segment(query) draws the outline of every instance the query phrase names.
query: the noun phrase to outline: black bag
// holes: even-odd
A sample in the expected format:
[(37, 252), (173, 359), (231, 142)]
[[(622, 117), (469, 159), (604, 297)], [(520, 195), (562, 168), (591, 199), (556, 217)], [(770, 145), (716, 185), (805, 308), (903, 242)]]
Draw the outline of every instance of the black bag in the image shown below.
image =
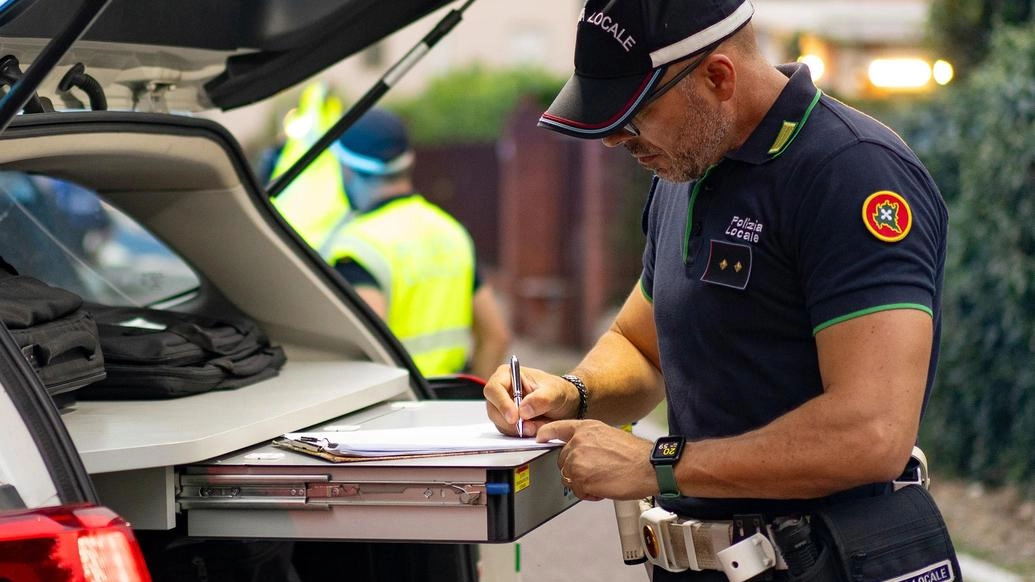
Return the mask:
[(72, 392), (105, 377), (104, 361), (100, 347), (97, 328), (89, 313), (82, 308), (84, 300), (75, 293), (49, 285), (35, 278), (19, 275), (12, 266), (0, 259), (0, 319), (9, 330), (27, 360), (39, 376), (51, 396), (60, 407), (75, 403), (75, 396)]
[(80, 394), (81, 399), (160, 399), (192, 395), (216, 389), (231, 389), (251, 384), (277, 375), (285, 360), (283, 349), (269, 345), (269, 340), (254, 322), (244, 317), (214, 317), (155, 309), (88, 304), (87, 308), (97, 321), (107, 372), (105, 380), (94, 384)]
[(958, 561), (945, 523), (932, 497), (924, 487), (912, 484), (888, 495), (855, 500), (836, 505), (814, 512), (811, 523), (819, 550), (815, 565), (804, 572), (789, 578), (794, 582), (958, 582), (962, 580)]

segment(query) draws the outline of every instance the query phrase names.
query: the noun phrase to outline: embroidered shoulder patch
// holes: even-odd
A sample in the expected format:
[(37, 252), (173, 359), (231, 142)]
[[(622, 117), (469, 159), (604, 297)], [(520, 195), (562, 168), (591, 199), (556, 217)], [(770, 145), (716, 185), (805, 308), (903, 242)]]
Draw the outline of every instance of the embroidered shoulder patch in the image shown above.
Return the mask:
[(901, 195), (892, 191), (884, 190), (870, 195), (863, 204), (862, 213), (863, 222), (870, 233), (880, 240), (893, 243), (903, 240), (908, 234), (912, 225), (912, 214), (909, 205)]

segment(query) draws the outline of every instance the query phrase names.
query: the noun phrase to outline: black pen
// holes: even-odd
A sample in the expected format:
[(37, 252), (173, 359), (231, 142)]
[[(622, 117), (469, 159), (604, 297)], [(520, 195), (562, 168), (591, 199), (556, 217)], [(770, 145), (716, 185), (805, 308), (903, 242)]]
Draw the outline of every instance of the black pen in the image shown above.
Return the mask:
[[(513, 397), (517, 408), (520, 409), (522, 394), (522, 387), (520, 375), (520, 367), (518, 359), (516, 355), (512, 355), (510, 361), (510, 366), (512, 383)], [(520, 416), (520, 411), (516, 424), (519, 437), (523, 437), (523, 421)]]

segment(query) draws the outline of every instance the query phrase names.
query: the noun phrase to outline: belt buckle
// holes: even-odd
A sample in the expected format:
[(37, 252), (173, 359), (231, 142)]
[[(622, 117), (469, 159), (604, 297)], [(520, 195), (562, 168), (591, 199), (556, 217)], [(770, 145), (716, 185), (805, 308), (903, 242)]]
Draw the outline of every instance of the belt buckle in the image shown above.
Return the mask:
[(903, 473), (899, 477), (892, 481), (894, 491), (913, 485), (918, 485), (927, 490), (930, 485), (930, 478), (928, 468), (928, 463), (925, 455), (919, 447), (914, 446), (910, 459)]
[(670, 572), (681, 572), (687, 570), (691, 565), (688, 559), (673, 542), (678, 541), (682, 543), (683, 539), (674, 540), (670, 526), (677, 526), (680, 521), (679, 516), (660, 507), (654, 507), (642, 513), (639, 518), (640, 538), (645, 557), (652, 563)]

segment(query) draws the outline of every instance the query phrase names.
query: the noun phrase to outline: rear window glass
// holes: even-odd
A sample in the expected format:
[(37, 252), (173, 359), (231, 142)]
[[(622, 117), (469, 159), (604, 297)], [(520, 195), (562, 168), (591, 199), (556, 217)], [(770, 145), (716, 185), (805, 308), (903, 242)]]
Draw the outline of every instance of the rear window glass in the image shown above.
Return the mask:
[(107, 203), (93, 191), (65, 180), (16, 172), (0, 172), (0, 255), (23, 275), (31, 276), (78, 294), (87, 300), (112, 305), (150, 305), (189, 293), (198, 288), (199, 279), (185, 262), (137, 223)]

